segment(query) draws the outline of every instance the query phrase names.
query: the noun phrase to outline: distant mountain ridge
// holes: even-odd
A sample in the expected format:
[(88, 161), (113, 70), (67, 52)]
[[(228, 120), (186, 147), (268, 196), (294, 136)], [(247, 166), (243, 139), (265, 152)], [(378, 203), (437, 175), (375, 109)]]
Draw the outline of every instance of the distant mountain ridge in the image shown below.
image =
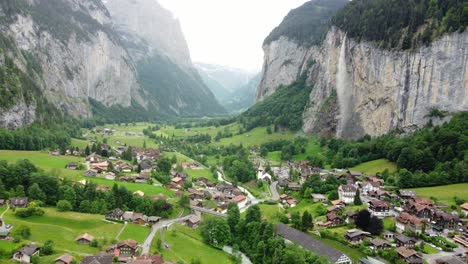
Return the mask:
[(238, 112), (244, 110), (253, 104), (255, 99), (255, 91), (259, 82), (259, 77), (258, 73), (227, 66), (209, 64), (205, 63), (195, 63), (195, 65), (202, 78), (205, 83), (215, 95), (219, 102), (230, 112)]
[[(91, 118), (106, 109), (118, 108), (132, 113), (132, 117), (147, 118), (159, 116), (198, 116), (211, 115), (225, 112), (201, 79), (191, 61), (189, 52), (178, 21), (155, 0), (139, 0), (125, 1), (109, 0), (104, 3), (100, 0), (53, 0), (41, 1), (19, 0), (2, 0), (0, 4), (0, 67), (4, 73), (17, 68), (24, 81), (18, 85), (0, 85), (0, 93), (5, 99), (8, 94), (10, 103), (0, 105), (0, 127), (18, 128), (40, 119), (52, 111), (45, 111), (44, 105), (54, 108), (63, 114), (81, 118)], [(0, 84), (9, 81), (2, 78)]]

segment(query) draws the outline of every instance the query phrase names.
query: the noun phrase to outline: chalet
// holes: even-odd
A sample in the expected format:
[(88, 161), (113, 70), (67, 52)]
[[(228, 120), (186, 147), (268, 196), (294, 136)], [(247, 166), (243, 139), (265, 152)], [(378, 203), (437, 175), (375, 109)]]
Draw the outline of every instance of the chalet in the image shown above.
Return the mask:
[(290, 208), (295, 207), (297, 204), (297, 200), (294, 198), (290, 198), (286, 200), (286, 205)]
[(332, 263), (337, 264), (351, 264), (352, 260), (344, 253), (317, 240), (300, 231), (286, 225), (280, 222), (277, 227), (277, 233), (286, 239), (292, 242), (296, 243), (306, 249), (318, 255), (327, 257)]
[(438, 264), (466, 264), (466, 262), (462, 260), (461, 259), (454, 256), (446, 256), (435, 260), (435, 263)]
[(107, 172), (104, 174), (104, 178), (108, 180), (115, 180), (116, 176), (116, 174), (112, 172)]
[(460, 221), (459, 217), (449, 213), (441, 211), (436, 211), (432, 214), (431, 219), (431, 223), (441, 229), (445, 229), (452, 230), (456, 229), (458, 225), (461, 221)]
[(78, 164), (74, 162), (70, 163), (68, 163), (66, 168), (70, 170), (77, 170), (78, 168)]
[(391, 204), (385, 201), (374, 199), (368, 202), (369, 206), (369, 212), (373, 215), (377, 216), (378, 217), (385, 217), (390, 216), (390, 212)]
[(77, 237), (75, 241), (80, 244), (90, 244), (95, 238), (95, 237), (89, 234), (86, 233), (82, 235), (78, 237)]
[(111, 254), (96, 254), (98, 255), (91, 256), (87, 256), (85, 257), (81, 260), (80, 264), (113, 264), (113, 257), (115, 257)]
[(331, 201), (331, 204), (334, 206), (340, 206), (344, 207), (347, 205), (341, 200), (333, 200), (335, 201)]
[(410, 248), (411, 249), (415, 247), (415, 245), (416, 241), (412, 238), (406, 236), (402, 234), (398, 234), (400, 235), (395, 236), (395, 240), (396, 244), (400, 247)]
[(328, 199), (322, 194), (311, 194), (312, 199), (313, 197), (314, 202), (326, 202)]
[(90, 169), (86, 171), (84, 175), (86, 177), (96, 177), (98, 174), (98, 170), (94, 169)]
[(137, 177), (136, 175), (135, 182), (138, 183), (144, 183), (148, 182), (148, 181), (151, 177), (150, 173), (140, 173)]
[(36, 246), (38, 245), (33, 244), (29, 244), (29, 245), (23, 247), (16, 251), (13, 255), (13, 260), (16, 261), (23, 263), (31, 263), (31, 258), (34, 256), (39, 255), (40, 251), (40, 248)]
[(96, 170), (99, 171), (107, 171), (111, 165), (111, 162), (109, 161), (104, 161), (102, 162), (96, 163), (92, 163), (91, 166), (91, 168)]
[(133, 213), (132, 219), (132, 223), (134, 224), (141, 225), (146, 225), (147, 221), (148, 221), (148, 217), (142, 213)]
[(301, 187), (301, 185), (297, 183), (291, 182), (292, 183), (288, 183), (287, 188), (288, 186), (288, 189), (295, 192), (296, 191), (300, 191)]
[(122, 256), (131, 257), (135, 256), (136, 253), (138, 248), (138, 244), (135, 240), (129, 239), (128, 240), (119, 242), (115, 245), (114, 251), (113, 251), (115, 256)]
[(204, 199), (205, 195), (203, 191), (199, 190), (196, 190), (192, 188), (188, 188), (189, 198), (193, 200), (198, 199)]
[(49, 155), (54, 156), (60, 156), (60, 152), (56, 150), (55, 151), (51, 151), (50, 150)]
[(365, 239), (370, 236), (370, 233), (357, 229), (346, 230), (345, 238), (348, 242), (353, 243), (360, 243)]
[(180, 177), (174, 177), (173, 179), (172, 177), (172, 181), (171, 179), (172, 183), (173, 183), (177, 185), (180, 185), (184, 183), (184, 180)]
[(344, 222), (342, 218), (343, 217), (338, 216), (334, 213), (328, 213), (326, 216), (327, 221), (331, 223), (331, 226), (338, 226), (343, 224)]
[(341, 206), (334, 205), (327, 208), (327, 213), (340, 213), (344, 208)]
[(5, 204), (5, 199), (0, 199), (0, 207), (4, 206)]
[(10, 198), (9, 201), (9, 206), (12, 207), (16, 207), (23, 208), (27, 207), (28, 203), (28, 198), (24, 197), (17, 197), (15, 198)]
[(431, 211), (434, 206), (433, 202), (429, 199), (417, 197), (412, 197), (407, 201), (406, 206), (406, 211), (410, 212), (410, 213), (415, 215), (419, 218), (425, 219), (429, 219), (431, 216)]
[(247, 197), (243, 195), (237, 195), (239, 196), (235, 196), (231, 201), (237, 203), (239, 207), (240, 208), (245, 207), (245, 206), (247, 202)]
[(398, 190), (397, 192), (398, 196), (399, 196), (403, 199), (409, 199), (415, 197), (416, 197), (416, 193), (414, 191), (406, 190)]
[(191, 217), (186, 220), (185, 221), (186, 225), (192, 228), (197, 228), (199, 225), (201, 221), (200, 217), (196, 216), (197, 215), (192, 215)]
[(345, 222), (348, 223), (354, 223), (354, 222), (356, 219), (358, 215), (358, 213), (354, 212), (347, 212), (346, 214), (346, 218)]
[(463, 203), (465, 204), (460, 205), (460, 207), (462, 211), (465, 215), (468, 215), (468, 203)]
[(95, 153), (92, 153), (92, 154), (86, 157), (86, 162), (93, 163), (97, 163), (101, 162), (102, 158), (101, 156)]
[(462, 234), (454, 236), (453, 240), (457, 243), (458, 243), (462, 245), (466, 248), (468, 248), (468, 235), (465, 233), (466, 234)]
[(119, 208), (117, 208), (113, 210), (108, 212), (105, 216), (105, 219), (112, 220), (121, 221), (125, 220), (123, 218), (123, 216), (125, 212)]
[(0, 218), (0, 239), (4, 239), (8, 237), (9, 233), (9, 229), (8, 229), (2, 225), (2, 221)]
[(384, 179), (379, 178), (375, 176), (367, 176), (366, 179), (367, 181), (372, 182), (380, 182), (378, 183), (382, 184), (384, 183)]
[(132, 166), (128, 165), (124, 165), (120, 167), (120, 170), (125, 173), (129, 173), (132, 172), (132, 168), (133, 170)]
[(408, 249), (404, 247), (398, 247), (396, 250), (396, 251), (401, 259), (406, 262), (409, 263), (417, 264), (421, 263), (422, 264), (423, 262), (422, 258), (418, 255), (416, 251), (412, 249)]
[(278, 185), (283, 188), (286, 188), (291, 181), (289, 179), (285, 178), (279, 178), (278, 181)]
[(343, 201), (344, 203), (349, 204), (353, 203), (354, 202), (354, 198), (356, 194), (357, 189), (356, 188), (354, 185), (341, 185), (338, 187), (338, 191), (339, 199)]
[(406, 212), (402, 212), (396, 219), (396, 226), (397, 232), (401, 233), (408, 232), (421, 233), (422, 225), (422, 221), (417, 217)]
[(378, 250), (387, 249), (391, 248), (391, 245), (385, 240), (381, 240), (383, 239), (375, 238), (377, 239), (372, 239), (370, 242), (374, 248), (374, 250)]
[(359, 178), (360, 177), (364, 175), (360, 172), (356, 171), (352, 171), (348, 170), (347, 174), (349, 174), (351, 176), (355, 179)]
[(375, 192), (379, 190), (380, 190), (380, 182), (366, 182), (362, 183), (362, 188), (363, 194), (367, 194), (371, 191)]
[(140, 162), (140, 165), (141, 171), (145, 172), (149, 172), (153, 169), (154, 165), (152, 161), (150, 160), (144, 160)]
[(392, 232), (388, 231), (384, 231), (383, 235), (384, 239), (385, 239), (389, 241), (393, 241), (395, 236), (396, 235)]
[(74, 258), (69, 254), (65, 254), (55, 259), (55, 264), (71, 264), (73, 262)]

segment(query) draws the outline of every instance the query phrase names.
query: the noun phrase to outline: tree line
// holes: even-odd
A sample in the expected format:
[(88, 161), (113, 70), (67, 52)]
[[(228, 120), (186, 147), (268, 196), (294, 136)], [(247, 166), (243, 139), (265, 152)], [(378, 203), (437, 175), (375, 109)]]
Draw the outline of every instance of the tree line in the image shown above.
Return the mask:
[(27, 160), (20, 160), (13, 164), (9, 164), (5, 161), (0, 161), (0, 198), (8, 199), (10, 197), (27, 197), (38, 205), (57, 206), (59, 210), (67, 211), (70, 210), (83, 213), (104, 214), (113, 209), (118, 208), (125, 210), (140, 212), (150, 216), (158, 216), (165, 217), (169, 216), (172, 210), (172, 205), (161, 199), (154, 201), (149, 197), (142, 197), (135, 195), (124, 186), (114, 184), (110, 191), (98, 191), (96, 183), (88, 182), (83, 185), (64, 179), (62, 180), (55, 176), (46, 175)]

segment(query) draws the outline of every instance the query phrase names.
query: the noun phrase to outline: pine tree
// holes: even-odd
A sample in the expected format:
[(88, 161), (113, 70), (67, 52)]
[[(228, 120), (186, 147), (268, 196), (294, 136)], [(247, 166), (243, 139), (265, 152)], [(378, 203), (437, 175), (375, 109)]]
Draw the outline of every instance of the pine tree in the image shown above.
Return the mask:
[(360, 193), (359, 189), (357, 189), (354, 199), (354, 205), (362, 205), (362, 202), (360, 197)]

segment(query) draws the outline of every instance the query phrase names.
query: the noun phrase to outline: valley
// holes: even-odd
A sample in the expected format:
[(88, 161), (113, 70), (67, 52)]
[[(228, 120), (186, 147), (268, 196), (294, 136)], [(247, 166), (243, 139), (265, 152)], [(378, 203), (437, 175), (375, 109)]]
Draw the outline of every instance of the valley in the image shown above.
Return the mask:
[(254, 2), (235, 1), (131, 0), (1, 0), (0, 9), (0, 264), (23, 263), (30, 264), (305, 264), (459, 264), (468, 262), (468, 55), (468, 0), (311, 0)]

